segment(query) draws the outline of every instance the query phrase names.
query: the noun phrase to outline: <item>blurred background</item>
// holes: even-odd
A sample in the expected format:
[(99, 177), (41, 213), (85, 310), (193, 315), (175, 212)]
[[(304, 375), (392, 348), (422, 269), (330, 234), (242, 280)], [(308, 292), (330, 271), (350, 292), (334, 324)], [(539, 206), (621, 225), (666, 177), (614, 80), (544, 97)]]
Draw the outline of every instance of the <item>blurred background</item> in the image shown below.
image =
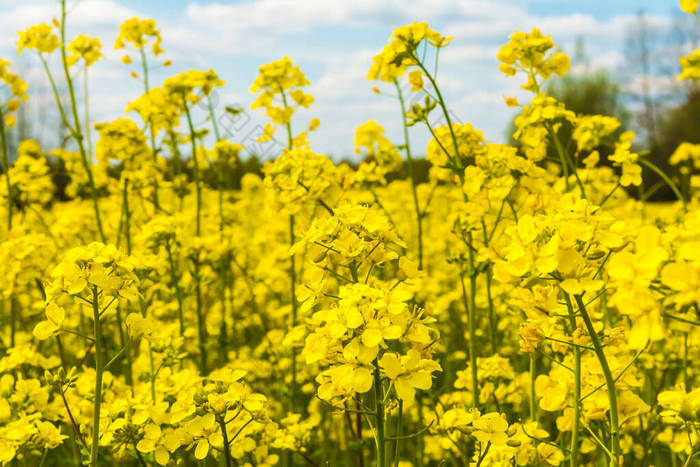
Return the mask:
[[(89, 69), (88, 84), (91, 122), (105, 122), (123, 116), (126, 105), (142, 93), (142, 82), (130, 76), (131, 71), (140, 72), (138, 60), (128, 66), (121, 63), (123, 51), (112, 49), (121, 21), (134, 16), (155, 18), (161, 31), (166, 54), (150, 60), (151, 83), (156, 87), (166, 77), (187, 69), (215, 69), (228, 85), (214, 96), (215, 113), (228, 139), (245, 145), (247, 162), (241, 170), (258, 172), (260, 163), (280, 153), (283, 145), (273, 140), (265, 144), (254, 142), (262, 131), (263, 118), (247, 108), (253, 98), (248, 91), (259, 65), (288, 55), (307, 73), (316, 102), (293, 119), (301, 132), (311, 118), (320, 117), (322, 126), (309, 137), (314, 151), (326, 154), (338, 161), (358, 161), (352, 144), (355, 127), (372, 118), (385, 127), (391, 140), (400, 141), (400, 116), (391, 85), (364, 80), (373, 56), (380, 51), (395, 27), (417, 20), (426, 22), (445, 35), (455, 36), (451, 44), (440, 52), (438, 80), (455, 120), (472, 123), (492, 142), (509, 142), (513, 117), (517, 110), (506, 107), (502, 98), (514, 95), (526, 104), (528, 94), (520, 90), (521, 78), (505, 78), (498, 70), (496, 54), (514, 30), (530, 30), (536, 25), (572, 57), (572, 68), (567, 77), (552, 79), (548, 92), (579, 113), (616, 115), (623, 123), (623, 128), (637, 131), (636, 148), (650, 151), (650, 156), (664, 170), (668, 158), (680, 141), (700, 142), (700, 94), (694, 84), (675, 79), (680, 71), (678, 59), (698, 47), (700, 27), (692, 16), (682, 13), (676, 0), (631, 0), (568, 2), (549, 0), (357, 0), (347, 1), (297, 0), (197, 1), (69, 0), (68, 38), (82, 32), (101, 39), (105, 57)], [(11, 158), (19, 140), (33, 138), (46, 150), (62, 146), (66, 134), (55, 111), (50, 90), (38, 59), (29, 51), (17, 56), (17, 31), (39, 22), (49, 23), (60, 10), (56, 0), (0, 1), (0, 53), (30, 85), (30, 101), (19, 110), (16, 129), (11, 132)], [(429, 135), (420, 127), (410, 130), (414, 153), (424, 152)], [(235, 117), (224, 110), (226, 106), (246, 109)], [(657, 200), (671, 196), (663, 187), (656, 194)], [(645, 174), (645, 186), (654, 184), (654, 174)], [(59, 66), (59, 56), (52, 56), (49, 64)], [(173, 60), (171, 67), (162, 66), (165, 59)], [(204, 125), (204, 108), (198, 117)]]

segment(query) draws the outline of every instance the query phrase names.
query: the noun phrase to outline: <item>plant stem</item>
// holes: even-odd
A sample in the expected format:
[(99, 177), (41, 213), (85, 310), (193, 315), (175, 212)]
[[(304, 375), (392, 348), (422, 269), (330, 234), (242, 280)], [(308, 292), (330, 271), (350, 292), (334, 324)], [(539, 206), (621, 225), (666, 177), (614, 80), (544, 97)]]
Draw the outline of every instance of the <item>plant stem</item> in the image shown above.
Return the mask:
[(102, 351), (101, 329), (100, 320), (99, 301), (97, 287), (93, 285), (93, 298), (92, 302), (93, 308), (94, 330), (95, 372), (96, 370), (95, 392), (93, 426), (93, 432), (90, 461), (92, 466), (98, 466), (98, 457), (100, 410), (101, 406), (103, 366)]
[(420, 210), (416, 186), (414, 163), (411, 153), (410, 146), (408, 128), (406, 118), (406, 113), (405, 104), (402, 92), (397, 80), (395, 78), (394, 83), (397, 91), (401, 109), (404, 140), (404, 144), (406, 155), (406, 163), (411, 184), (417, 225), (418, 243), (418, 247), (419, 269), (423, 270), (423, 214)]
[(485, 273), (486, 279), (486, 285), (488, 309), (489, 328), (489, 332), (491, 351), (491, 355), (497, 354), (497, 338), (496, 336), (497, 326), (495, 318), (494, 307), (492, 293), (493, 265), (494, 264), (490, 263)]
[[(194, 268), (196, 299), (196, 307), (198, 323), (199, 348), (200, 352), (200, 372), (205, 375), (207, 371), (206, 358), (206, 326), (202, 312), (202, 306), (201, 285), (199, 252), (194, 259)], [(196, 190), (196, 236), (200, 238), (201, 232), (201, 190), (202, 192), (196, 148), (196, 136), (189, 108), (186, 101), (186, 96), (183, 96), (183, 100), (190, 134), (194, 179)]]
[(394, 467), (398, 467), (400, 459), (400, 441), (402, 425), (403, 405), (403, 401), (399, 400), (398, 414), (397, 421), (397, 426), (395, 435), (396, 441), (395, 439), (394, 456)]
[[(475, 261), (473, 249), (468, 247), (470, 268), (469, 273), (470, 285), (469, 302), (469, 332), (470, 340), (469, 344), (470, 350), (470, 358), (472, 378), (472, 384), (474, 399), (474, 407), (478, 407), (480, 402), (478, 377), (477, 358), (476, 313), (477, 272), (474, 268)], [(469, 244), (472, 245), (472, 234), (470, 230), (468, 237)]]
[(124, 176), (123, 187), (123, 206), (125, 218), (125, 233), (126, 247), (127, 255), (131, 255), (131, 246), (130, 223), (130, 215), (128, 195), (128, 178)]
[(535, 380), (536, 378), (536, 366), (535, 353), (530, 351), (529, 358), (529, 370), (530, 382), (529, 401), (530, 419), (533, 423), (537, 421), (536, 406)]
[(2, 169), (5, 175), (7, 194), (7, 229), (8, 237), (12, 227), (13, 207), (14, 202), (12, 194), (12, 187), (10, 179), (9, 168), (8, 152), (5, 128), (4, 116), (1, 107), (0, 109), (0, 137)]
[(688, 332), (683, 332), (683, 382), (685, 390), (688, 391), (688, 370), (687, 372), (688, 364)]
[[(226, 305), (227, 277), (230, 272), (230, 253), (226, 253), (226, 261), (221, 261), (219, 269), (219, 279), (221, 283), (219, 289), (219, 297), (221, 304), (221, 321), (219, 335), (219, 342), (222, 361), (226, 361), (227, 357), (227, 353), (226, 349), (228, 341), (226, 317), (227, 315)], [(222, 245), (224, 242), (224, 167), (221, 160), (217, 160), (220, 166), (217, 172), (218, 205), (219, 215), (219, 232)], [(208, 108), (217, 142), (221, 140), (219, 130), (216, 121), (211, 96), (208, 94), (207, 99)]]
[[(581, 396), (581, 349), (578, 347), (573, 347), (574, 357), (574, 411), (572, 425), (572, 435), (570, 449), (570, 463), (571, 467), (575, 467), (579, 465), (578, 463), (579, 443), (578, 439), (579, 435), (579, 427)], [(572, 333), (577, 329), (576, 317), (570, 297), (566, 292), (564, 296), (569, 315), (569, 319)]]
[(684, 212), (687, 212), (687, 206), (685, 198), (681, 193), (673, 181), (660, 169), (656, 165), (649, 161), (643, 158), (637, 159), (644, 165), (653, 171), (662, 178), (665, 183), (667, 184), (677, 197), (682, 203)]
[(602, 345), (589, 315), (586, 310), (585, 305), (582, 299), (581, 295), (574, 295), (580, 314), (583, 319), (602, 369), (608, 393), (610, 409), (610, 425), (611, 447), (610, 451), (612, 455), (610, 466), (616, 466), (620, 465), (621, 450), (620, 448), (618, 415), (617, 398), (615, 385), (615, 381), (610, 370)]
[[(291, 297), (292, 313), (290, 330), (296, 326), (297, 322), (297, 310), (296, 287), (296, 267), (294, 254), (290, 254), (290, 273)], [(290, 409), (293, 411), (295, 407), (295, 400), (297, 389), (296, 360), (296, 349), (292, 346), (291, 353), (291, 376), (292, 376), (290, 401)], [(294, 215), (289, 215), (289, 222), (290, 247), (294, 245), (295, 241), (294, 228), (295, 220)]]
[(92, 146), (90, 126), (89, 107), (88, 80), (88, 67), (89, 66), (85, 65), (83, 71), (83, 88), (84, 110), (85, 129), (88, 155), (92, 161)]
[(196, 149), (196, 137), (194, 127), (193, 125), (189, 108), (183, 96), (183, 98), (186, 116), (190, 133), (191, 147), (192, 152), (193, 172), (196, 194), (196, 236), (199, 237), (201, 233), (201, 188), (199, 168)]
[[(479, 400), (478, 373), (476, 362), (476, 290), (477, 272), (474, 251), (471, 247), (473, 244), (473, 236), (471, 230), (467, 232), (470, 283), (470, 293), (468, 306), (470, 343), (469, 343), (471, 371), (472, 375), (472, 389), (474, 400), (474, 406), (478, 408)], [(460, 180), (460, 188), (464, 183), (464, 169), (459, 151), (459, 146), (445, 101), (434, 78), (428, 71), (420, 60), (414, 56), (418, 66), (427, 77), (434, 89), (449, 130), (455, 153), (455, 170)], [(437, 142), (441, 144), (429, 124), (426, 119), (426, 123)], [(465, 201), (467, 197), (463, 190), (460, 190)], [(465, 293), (462, 275), (462, 283), (463, 293)], [(449, 153), (445, 152), (449, 159)]]
[[(66, 21), (66, 4), (65, 0), (61, 0), (61, 18), (60, 29), (61, 45), (60, 47), (64, 73), (67, 86), (69, 93), (74, 124), (72, 135), (76, 142), (82, 159), (83, 165), (86, 171), (91, 192), (96, 221), (100, 238), (102, 243), (106, 243), (106, 238), (102, 225), (94, 179), (83, 141), (84, 136), (82, 135), (80, 121), (78, 114), (73, 82), (70, 74), (66, 51), (65, 23)], [(58, 101), (58, 94), (56, 98)]]
[[(147, 342), (148, 346), (149, 359), (150, 373), (150, 382), (151, 398), (154, 405), (156, 401), (155, 379), (156, 379), (153, 354), (152, 347), (150, 340)], [(140, 300), (140, 306), (142, 315), (145, 319), (147, 317), (146, 306), (142, 297)]]
[(184, 338), (184, 324), (183, 301), (182, 290), (180, 286), (179, 276), (176, 271), (174, 258), (170, 241), (165, 242), (166, 251), (168, 255), (168, 259), (170, 268), (171, 281), (172, 285), (175, 289), (176, 296), (178, 304), (178, 315), (180, 336)]
[(385, 467), (385, 420), (384, 397), (379, 368), (377, 361), (375, 360), (374, 378), (375, 394), (375, 428), (376, 432), (375, 437), (377, 453), (377, 467)]
[[(140, 46), (139, 49), (141, 60), (145, 93), (149, 93), (150, 89), (148, 72), (147, 59), (143, 46)], [(157, 161), (157, 150), (155, 138), (155, 129), (152, 122), (152, 118), (151, 117), (147, 123), (149, 128), (151, 149), (153, 154), (153, 161)], [(153, 181), (154, 185), (153, 202), (155, 211), (159, 208), (158, 194), (158, 181), (155, 177)]]
[(230, 448), (227, 431), (225, 423), (222, 418), (219, 422), (220, 428), (222, 433), (224, 450), (224, 455), (226, 462), (226, 467), (231, 467), (231, 455)]

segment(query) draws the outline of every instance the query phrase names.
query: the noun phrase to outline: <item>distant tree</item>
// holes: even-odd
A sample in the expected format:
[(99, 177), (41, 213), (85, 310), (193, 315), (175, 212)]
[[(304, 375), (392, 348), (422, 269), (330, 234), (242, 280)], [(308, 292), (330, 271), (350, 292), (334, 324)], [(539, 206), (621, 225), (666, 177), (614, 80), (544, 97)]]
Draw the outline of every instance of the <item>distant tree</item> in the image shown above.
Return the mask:
[(632, 116), (624, 104), (624, 96), (620, 84), (614, 80), (608, 71), (602, 69), (591, 71), (586, 69), (581, 73), (573, 73), (554, 81), (547, 88), (546, 93), (564, 103), (567, 108), (579, 114), (588, 115), (605, 115), (617, 117), (626, 128), (629, 124)]

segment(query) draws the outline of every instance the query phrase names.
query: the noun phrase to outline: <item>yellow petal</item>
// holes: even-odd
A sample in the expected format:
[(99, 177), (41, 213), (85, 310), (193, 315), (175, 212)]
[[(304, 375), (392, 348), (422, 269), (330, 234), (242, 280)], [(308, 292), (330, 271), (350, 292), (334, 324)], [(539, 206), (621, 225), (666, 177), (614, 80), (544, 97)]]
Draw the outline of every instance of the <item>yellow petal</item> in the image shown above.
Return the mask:
[(33, 334), (37, 339), (42, 340), (47, 339), (51, 337), (57, 332), (59, 328), (53, 323), (49, 321), (41, 321), (34, 327)]
[(566, 279), (560, 283), (560, 287), (567, 293), (570, 295), (579, 295), (583, 293), (583, 289), (580, 283), (577, 279)]
[(206, 458), (209, 448), (209, 443), (207, 439), (203, 438), (198, 443), (195, 450), (195, 458), (199, 460)]

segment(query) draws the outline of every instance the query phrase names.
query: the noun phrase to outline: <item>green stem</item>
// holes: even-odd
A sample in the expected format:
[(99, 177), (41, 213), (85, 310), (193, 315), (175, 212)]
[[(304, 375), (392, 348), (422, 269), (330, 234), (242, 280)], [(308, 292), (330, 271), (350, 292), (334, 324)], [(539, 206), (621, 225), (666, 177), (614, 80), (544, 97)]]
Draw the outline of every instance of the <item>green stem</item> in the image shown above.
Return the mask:
[(222, 434), (224, 450), (224, 455), (226, 462), (226, 467), (231, 467), (231, 457), (230, 446), (226, 427), (225, 423), (223, 419), (219, 420), (220, 429)]
[(384, 397), (379, 368), (377, 361), (375, 359), (374, 366), (375, 406), (375, 428), (376, 432), (375, 437), (377, 453), (377, 467), (385, 467), (385, 418)]
[(124, 176), (123, 187), (123, 206), (125, 218), (125, 236), (127, 252), (127, 255), (131, 255), (131, 246), (130, 223), (130, 215), (128, 195), (128, 178)]
[(2, 169), (5, 175), (7, 194), (7, 229), (8, 237), (12, 227), (13, 207), (14, 202), (13, 198), (12, 187), (10, 179), (9, 169), (8, 150), (6, 137), (4, 116), (1, 107), (0, 109), (0, 137)]
[[(477, 371), (478, 373), (477, 362), (477, 346), (476, 323), (476, 313), (477, 273), (474, 267), (475, 263), (474, 250), (468, 247), (470, 269), (469, 272), (470, 287), (469, 300), (469, 314), (470, 356), (472, 367), (472, 372), (474, 395), (474, 406), (478, 408), (479, 402), (479, 389)], [(472, 232), (468, 231), (468, 238), (469, 246), (473, 244)]]
[[(295, 257), (292, 253), (290, 256), (290, 279), (291, 291), (290, 296), (292, 307), (292, 311), (290, 331), (297, 325), (297, 310), (296, 287), (296, 272)], [(295, 401), (297, 389), (296, 360), (296, 351), (295, 347), (292, 347), (291, 352), (291, 372), (292, 380), (291, 384), (290, 405), (291, 410), (293, 411), (295, 407)], [(289, 215), (289, 224), (290, 246), (294, 245), (295, 241), (294, 231), (295, 219), (293, 215)]]
[(402, 425), (403, 405), (403, 401), (399, 399), (399, 404), (398, 411), (396, 432), (395, 436), (394, 459), (394, 467), (398, 467), (400, 459), (400, 445)]
[[(445, 118), (453, 142), (458, 171), (464, 168), (460, 159), (459, 148), (450, 117), (444, 99), (434, 78), (428, 71), (422, 63), (417, 57), (413, 56), (419, 66), (429, 80), (436, 93), (437, 99)], [(460, 178), (463, 180), (464, 175), (462, 173)]]
[[(478, 370), (476, 364), (476, 286), (477, 276), (475, 256), (472, 248), (468, 248), (469, 252), (470, 295), (467, 310), (469, 316), (470, 350), (470, 358), (472, 377), (472, 387), (474, 399), (474, 406), (477, 407), (479, 403)], [(444, 99), (434, 78), (428, 71), (419, 59), (414, 55), (417, 64), (429, 80), (435, 91), (440, 106), (446, 121), (451, 137), (455, 154), (456, 172), (460, 180), (460, 187), (464, 184), (464, 169), (459, 151), (459, 146)], [(472, 231), (467, 232), (469, 246), (473, 245)], [(426, 122), (435, 139), (439, 142), (427, 121)], [(466, 202), (467, 197), (462, 189), (462, 197)], [(462, 282), (463, 293), (465, 293), (464, 286)], [(449, 158), (447, 151), (445, 155)]]
[(16, 342), (17, 322), (17, 312), (16, 307), (17, 303), (14, 297), (10, 299), (10, 343), (11, 347), (14, 347)]
[(167, 241), (165, 245), (166, 251), (168, 255), (168, 259), (170, 268), (171, 281), (172, 285), (175, 289), (176, 296), (178, 304), (178, 315), (180, 335), (183, 338), (185, 330), (184, 327), (183, 298), (182, 290), (179, 281), (179, 276), (175, 267), (175, 262), (170, 241)]
[(199, 237), (201, 233), (201, 188), (199, 167), (196, 150), (196, 137), (194, 128), (191, 117), (190, 110), (183, 95), (183, 100), (190, 134), (193, 168), (193, 173), (196, 190), (196, 236)]
[(550, 136), (553, 141), (563, 167), (565, 181), (566, 191), (569, 191), (568, 172), (568, 166), (570, 166), (575, 177), (581, 193), (581, 197), (585, 199), (586, 197), (585, 190), (581, 180), (578, 175), (576, 167), (564, 150), (557, 134), (549, 124), (544, 124)]
[(611, 452), (612, 456), (610, 466), (616, 466), (620, 465), (621, 450), (620, 448), (617, 397), (615, 385), (615, 381), (613, 377), (604, 352), (603, 347), (589, 315), (586, 310), (585, 305), (582, 299), (581, 295), (574, 295), (580, 314), (584, 321), (596, 354), (602, 369), (608, 393), (610, 409), (610, 420)]
[(223, 138), (221, 138), (218, 126), (217, 121), (214, 114), (214, 109), (213, 104), (211, 99), (211, 95), (208, 95), (207, 98), (208, 109), (212, 123), (213, 128), (214, 132), (217, 142), (221, 140)]
[[(127, 348), (127, 338), (124, 332), (123, 320), (122, 319), (120, 306), (117, 304), (116, 311), (117, 323), (119, 332), (120, 340), (120, 344), (122, 348)], [(127, 349), (127, 362), (126, 379), (127, 383), (131, 390), (132, 394), (134, 390), (133, 375), (131, 352), (130, 349)]]
[(688, 364), (688, 332), (683, 332), (683, 381), (686, 392), (688, 389), (688, 370), (687, 372)]
[[(571, 467), (578, 467), (579, 439), (580, 408), (581, 402), (581, 349), (577, 347), (573, 347), (574, 357), (574, 411), (572, 425), (572, 435), (570, 447), (570, 463)], [(564, 293), (564, 297), (569, 315), (569, 319), (572, 333), (577, 329), (576, 318), (569, 294)]]
[(486, 285), (488, 309), (489, 329), (489, 333), (491, 350), (491, 354), (494, 355), (498, 353), (497, 348), (497, 338), (496, 334), (497, 328), (495, 317), (492, 293), (493, 265), (491, 262), (488, 267), (485, 274), (486, 276)]
[(404, 99), (401, 89), (397, 80), (395, 78), (394, 83), (397, 91), (401, 109), (404, 140), (404, 144), (406, 155), (406, 163), (410, 180), (411, 180), (412, 193), (414, 204), (414, 209), (416, 217), (418, 240), (418, 249), (419, 269), (423, 270), (423, 214), (420, 209), (418, 200), (415, 175), (414, 162), (411, 154), (408, 127), (406, 119), (406, 112)]
[(529, 367), (530, 385), (529, 398), (530, 420), (533, 422), (537, 422), (536, 405), (535, 380), (536, 378), (536, 366), (535, 353), (531, 352), (529, 356)]
[(102, 243), (106, 243), (106, 238), (102, 225), (94, 179), (83, 141), (83, 136), (81, 130), (80, 120), (78, 114), (74, 88), (72, 78), (70, 74), (66, 51), (66, 38), (65, 33), (66, 13), (65, 0), (61, 0), (62, 15), (60, 24), (61, 48), (60, 46), (63, 67), (66, 83), (69, 93), (74, 124), (72, 135), (76, 142), (82, 159), (83, 165), (86, 171), (88, 178), (98, 230)]
[[(175, 133), (172, 129), (168, 129), (168, 137), (170, 141), (170, 145), (172, 153), (171, 155), (173, 162), (173, 170), (175, 179), (176, 177), (182, 174), (182, 160), (178, 145), (177, 140)], [(178, 190), (177, 194), (179, 199), (179, 210), (182, 211), (183, 207), (183, 198), (184, 194), (182, 190)]]
[[(139, 49), (141, 60), (145, 93), (149, 93), (150, 89), (148, 73), (147, 58), (143, 46), (140, 46)], [(152, 122), (152, 118), (149, 118), (148, 124), (150, 136), (150, 141), (153, 157), (153, 161), (157, 162), (157, 153), (155, 129)], [(154, 185), (153, 202), (155, 211), (159, 208), (158, 192), (158, 181), (157, 178), (153, 180)]]
[[(152, 347), (150, 340), (147, 342), (148, 346), (149, 359), (150, 373), (150, 382), (151, 398), (154, 405), (156, 401), (155, 379), (156, 381), (155, 368)], [(140, 306), (142, 315), (145, 319), (147, 317), (146, 306), (144, 301), (141, 297), (140, 302)]]
[[(288, 149), (291, 150), (293, 146), (293, 138), (292, 133), (291, 122), (287, 122), (285, 125), (287, 133), (288, 143)], [(279, 88), (280, 92), (284, 107), (284, 109), (288, 107), (286, 95), (283, 88), (280, 83)]]
[(84, 114), (86, 134), (86, 138), (88, 154), (89, 157), (92, 161), (92, 146), (90, 126), (89, 107), (88, 79), (88, 66), (84, 65), (83, 74)]
[[(201, 283), (199, 253), (194, 260), (194, 265), (195, 285), (199, 343), (200, 357), (200, 370), (202, 374), (206, 374), (207, 370), (206, 359), (206, 327), (202, 311)], [(196, 149), (196, 136), (189, 108), (186, 101), (186, 96), (183, 96), (183, 100), (190, 134), (194, 179), (196, 190), (196, 235), (198, 238), (201, 234), (201, 204), (202, 206), (201, 193), (202, 189), (200, 179), (199, 167)]]
[(662, 179), (671, 189), (679, 200), (682, 202), (684, 211), (687, 212), (687, 205), (685, 199), (675, 184), (663, 171), (650, 161), (643, 158), (640, 158), (637, 160), (650, 169), (662, 178)]
[(199, 252), (197, 252), (194, 261), (195, 289), (196, 309), (198, 329), (198, 335), (200, 358), (200, 372), (203, 376), (207, 374), (207, 362), (206, 343), (208, 338), (205, 319), (203, 313), (202, 294), (201, 285)]
[(94, 332), (95, 370), (96, 371), (95, 392), (93, 422), (93, 432), (90, 461), (92, 466), (98, 466), (99, 427), (102, 390), (103, 365), (102, 350), (101, 325), (100, 320), (99, 301), (97, 287), (93, 285), (93, 298), (92, 302), (93, 308)]
[(470, 367), (472, 379), (472, 384), (473, 406), (478, 408), (479, 402), (479, 393), (478, 376), (476, 350), (476, 341), (474, 337), (476, 333), (475, 320), (475, 312), (473, 304), (473, 300), (470, 302), (464, 281), (464, 275), (463, 271), (460, 275), (460, 280), (464, 304), (467, 311), (467, 315), (470, 339), (468, 344), (469, 348)]

